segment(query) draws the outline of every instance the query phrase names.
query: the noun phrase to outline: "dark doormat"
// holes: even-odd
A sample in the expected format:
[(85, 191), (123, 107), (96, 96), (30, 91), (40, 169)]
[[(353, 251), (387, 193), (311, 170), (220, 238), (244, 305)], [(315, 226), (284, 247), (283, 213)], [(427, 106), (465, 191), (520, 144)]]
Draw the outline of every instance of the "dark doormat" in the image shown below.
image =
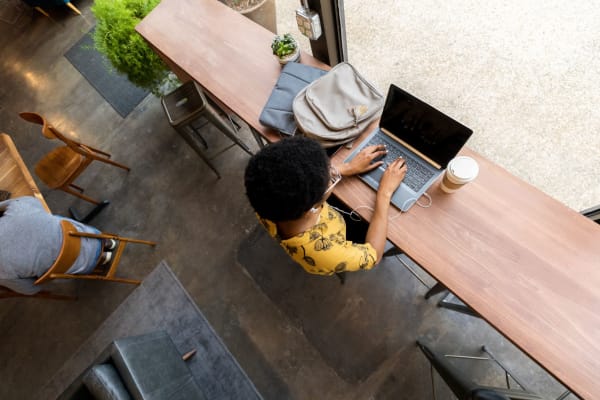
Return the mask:
[(253, 384), (181, 284), (165, 261), (162, 261), (101, 325), (94, 333), (53, 376), (46, 384), (35, 398), (42, 399), (56, 399), (98, 356), (114, 339), (163, 330), (169, 334), (181, 354), (193, 349), (197, 349), (197, 354), (186, 362), (195, 380), (207, 398), (220, 400), (237, 399), (261, 399)]
[(84, 36), (64, 54), (67, 59), (86, 79), (111, 106), (124, 118), (148, 95), (149, 91), (138, 87), (132, 84), (125, 75), (113, 70), (105, 56), (100, 53), (95, 49), (93, 41), (94, 27), (88, 32)]
[(374, 270), (348, 273), (343, 286), (335, 276), (321, 276), (308, 274), (295, 264), (277, 243), (258, 224), (239, 248), (237, 259), (262, 290), (301, 330), (312, 345), (341, 378), (352, 384), (366, 381), (387, 360), (392, 359), (401, 351), (415, 348), (414, 342), (422, 318), (416, 318), (427, 306), (427, 302), (417, 300), (416, 291), (424, 289), (415, 279), (411, 279), (410, 274), (396, 262), (385, 259)]

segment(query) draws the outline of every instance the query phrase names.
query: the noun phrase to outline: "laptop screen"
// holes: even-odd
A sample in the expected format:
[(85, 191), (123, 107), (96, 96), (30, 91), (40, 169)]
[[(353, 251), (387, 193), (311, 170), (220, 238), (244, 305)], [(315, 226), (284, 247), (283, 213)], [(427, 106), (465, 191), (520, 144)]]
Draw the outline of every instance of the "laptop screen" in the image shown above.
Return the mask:
[(445, 168), (450, 160), (454, 158), (472, 134), (472, 130), (456, 121), (434, 108), (392, 84), (389, 89), (379, 126), (386, 130), (425, 155)]

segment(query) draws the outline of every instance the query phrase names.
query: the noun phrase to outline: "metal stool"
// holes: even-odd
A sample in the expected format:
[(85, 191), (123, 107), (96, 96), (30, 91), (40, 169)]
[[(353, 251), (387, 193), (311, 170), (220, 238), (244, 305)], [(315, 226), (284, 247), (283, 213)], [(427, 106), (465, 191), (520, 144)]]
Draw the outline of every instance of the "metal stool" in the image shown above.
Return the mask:
[(161, 98), (161, 102), (164, 110), (168, 118), (169, 122), (186, 141), (215, 173), (219, 179), (220, 174), (204, 153), (198, 142), (199, 141), (205, 149), (208, 145), (201, 135), (197, 128), (193, 126), (193, 122), (202, 117), (204, 117), (245, 151), (252, 156), (252, 153), (245, 143), (238, 138), (233, 128), (227, 125), (221, 117), (218, 112), (207, 100), (200, 87), (193, 81), (188, 81), (170, 93)]
[[(434, 369), (448, 386), (456, 397), (460, 400), (545, 400), (546, 399), (529, 390), (524, 383), (517, 379), (514, 374), (491, 353), (486, 346), (481, 346), (481, 351), (487, 355), (487, 357), (455, 355), (445, 355), (435, 351), (425, 339), (418, 339), (417, 345), (429, 361), (432, 385), (433, 397), (436, 400), (436, 395), (433, 371)], [(465, 373), (464, 369), (454, 365), (448, 361), (448, 358), (476, 360), (492, 361), (500, 367), (504, 372), (507, 387), (485, 386), (479, 384), (475, 382)], [(558, 400), (564, 400), (572, 393), (567, 389), (555, 399)], [(510, 383), (511, 379), (521, 388), (512, 388)]]

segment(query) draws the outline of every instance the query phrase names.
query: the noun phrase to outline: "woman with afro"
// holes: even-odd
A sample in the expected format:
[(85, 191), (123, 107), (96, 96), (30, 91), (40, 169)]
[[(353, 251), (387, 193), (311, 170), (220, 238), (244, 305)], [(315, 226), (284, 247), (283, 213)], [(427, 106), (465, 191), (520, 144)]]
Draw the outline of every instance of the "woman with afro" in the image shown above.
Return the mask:
[(402, 159), (394, 160), (386, 170), (381, 180), (370, 224), (367, 229), (365, 243), (357, 243), (347, 240), (346, 224), (341, 214), (326, 202), (336, 184), (343, 177), (362, 173), (375, 168), (383, 163), (379, 159), (387, 153), (384, 146), (368, 146), (349, 162), (332, 166), (326, 152), (316, 140), (298, 136), (281, 140), (264, 148), (252, 157), (245, 171), (245, 184), (247, 196), (259, 219), (270, 235), (278, 241), (287, 253), (309, 273), (325, 275), (373, 268), (381, 259), (386, 241), (389, 208), (391, 198), (406, 174), (406, 167)]

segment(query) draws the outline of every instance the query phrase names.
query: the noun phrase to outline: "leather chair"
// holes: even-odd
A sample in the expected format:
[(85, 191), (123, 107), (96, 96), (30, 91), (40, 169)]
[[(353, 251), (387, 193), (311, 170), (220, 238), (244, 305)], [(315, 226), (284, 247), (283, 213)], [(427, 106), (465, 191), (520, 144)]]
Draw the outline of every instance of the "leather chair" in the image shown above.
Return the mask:
[(93, 363), (59, 396), (58, 400), (93, 399), (146, 399), (150, 400), (167, 399), (175, 399), (204, 400), (205, 396), (194, 378), (183, 357), (179, 352), (169, 335), (162, 330), (151, 333), (114, 340)]

